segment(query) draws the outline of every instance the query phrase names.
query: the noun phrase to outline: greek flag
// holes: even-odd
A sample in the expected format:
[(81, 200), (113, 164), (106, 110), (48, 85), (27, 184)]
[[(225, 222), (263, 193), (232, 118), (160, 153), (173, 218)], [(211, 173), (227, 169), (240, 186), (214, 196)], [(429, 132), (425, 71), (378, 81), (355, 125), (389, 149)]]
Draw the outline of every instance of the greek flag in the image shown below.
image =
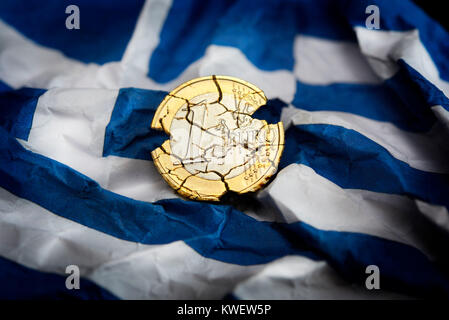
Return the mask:
[[(202, 0), (68, 0), (4, 0), (0, 2), (0, 299), (66, 298), (99, 299), (391, 299), (449, 297), (449, 33), (411, 1), (388, 0), (265, 0), (206, 1)], [(150, 153), (168, 137), (149, 128), (155, 111), (167, 92), (189, 79), (213, 74), (239, 77), (262, 88), (270, 101), (254, 116), (275, 123), (282, 120), (285, 130), (285, 147), (277, 175), (264, 190), (230, 203), (195, 202), (181, 198), (165, 182), (154, 167)]]

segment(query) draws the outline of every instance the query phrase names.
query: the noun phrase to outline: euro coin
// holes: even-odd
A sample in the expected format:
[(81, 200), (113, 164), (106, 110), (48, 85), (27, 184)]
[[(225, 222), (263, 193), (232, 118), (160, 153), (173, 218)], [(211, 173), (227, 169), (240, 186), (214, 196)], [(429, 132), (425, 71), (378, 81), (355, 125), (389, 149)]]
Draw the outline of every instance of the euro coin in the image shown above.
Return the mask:
[(152, 157), (156, 168), (169, 185), (181, 195), (192, 200), (218, 201), (228, 192), (243, 193), (254, 192), (262, 188), (276, 172), (284, 145), (284, 131), (282, 123), (269, 124), (264, 120), (252, 118), (252, 114), (260, 107), (266, 105), (267, 99), (262, 90), (247, 82), (233, 77), (223, 76), (208, 76), (190, 80), (171, 91), (158, 106), (151, 124), (152, 129), (164, 131), (169, 138), (159, 147), (152, 151)]

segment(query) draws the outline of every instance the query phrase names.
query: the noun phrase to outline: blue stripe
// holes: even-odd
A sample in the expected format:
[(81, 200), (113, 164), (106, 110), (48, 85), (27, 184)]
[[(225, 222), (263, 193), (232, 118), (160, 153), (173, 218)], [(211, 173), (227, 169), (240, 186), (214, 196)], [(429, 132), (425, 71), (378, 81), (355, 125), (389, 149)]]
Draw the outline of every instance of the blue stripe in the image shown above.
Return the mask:
[(15, 137), (20, 139), (27, 140), (29, 135), (35, 110), (40, 96), (46, 91), (42, 89), (22, 88), (22, 89), (0, 92), (0, 126), (2, 127)]
[(344, 188), (364, 189), (372, 191), (388, 193), (403, 194), (435, 204), (443, 205), (449, 208), (449, 175), (420, 171), (395, 158), (385, 149), (376, 143), (355, 131), (338, 126), (319, 124), (305, 125), (291, 126), (286, 132), (286, 143), (280, 166), (284, 167), (293, 162), (305, 164), (313, 168), (316, 172)]
[(160, 146), (163, 142), (169, 138), (164, 132), (151, 129), (150, 125), (157, 108), (167, 93), (162, 91), (158, 91), (130, 88), (120, 89), (111, 117), (110, 121), (106, 128), (103, 153), (103, 156), (114, 155), (124, 157), (147, 160), (151, 160), (150, 152)]
[[(59, 50), (67, 56), (87, 63), (92, 62), (102, 64), (108, 62), (121, 60), (123, 54), (134, 30), (138, 17), (144, 2), (143, 0), (124, 1), (116, 0), (98, 0), (94, 1), (88, 0), (48, 0), (44, 1), (36, 0), (1, 0), (0, 5), (0, 18), (29, 38), (44, 46)], [(65, 22), (69, 14), (64, 13), (68, 5), (78, 5), (80, 12), (80, 29), (67, 29)]]
[(419, 29), (419, 36), (422, 43), (430, 54), (438, 69), (442, 79), (449, 81), (449, 67), (447, 63), (447, 52), (449, 52), (449, 35), (441, 25), (428, 16), (418, 7), (412, 1), (394, 0), (350, 0), (345, 3), (346, 7), (345, 11), (350, 24), (354, 26), (365, 26), (365, 21), (368, 16), (365, 12), (365, 8), (369, 5), (377, 5), (380, 10), (380, 29), (385, 30), (406, 31), (415, 29)]
[(423, 97), (427, 105), (430, 106), (440, 105), (448, 111), (449, 111), (449, 99), (444, 95), (445, 94), (412, 67), (405, 62), (405, 61), (401, 59), (397, 62), (401, 69), (401, 73), (405, 74), (404, 76), (411, 80), (414, 84), (415, 90), (419, 91)]
[(277, 99), (272, 99), (268, 100), (266, 105), (259, 108), (252, 116), (252, 118), (263, 120), (265, 120), (270, 124), (275, 124), (281, 121), (282, 108), (289, 106), (286, 103), (281, 100), (276, 98)]
[[(300, 222), (291, 224), (264, 222), (258, 221), (228, 206), (172, 199), (149, 203), (133, 200), (102, 189), (96, 182), (57, 162), (26, 150), (4, 131), (0, 129), (0, 186), (21, 197), (29, 200), (59, 215), (110, 235), (127, 240), (150, 244), (159, 244), (182, 240), (203, 256), (226, 262), (244, 265), (265, 263), (290, 254), (304, 255), (313, 259), (327, 258), (337, 270), (356, 281), (364, 281), (366, 264), (377, 264), (381, 269), (385, 269), (385, 282), (400, 290), (407, 290), (411, 288), (419, 294), (445, 294), (449, 293), (447, 282), (421, 252), (408, 246), (372, 236), (353, 233), (321, 231)], [(396, 264), (406, 269), (399, 271), (394, 267)], [(392, 261), (391, 257), (397, 257), (398, 261)], [(345, 273), (346, 269), (354, 272)]]
[(284, 1), (272, 0), (264, 1), (250, 0), (224, 1), (174, 0), (160, 35), (160, 41), (149, 62), (149, 76), (159, 82), (167, 82), (177, 77), (189, 65), (203, 56), (207, 47), (211, 44), (238, 47), (254, 65), (263, 70), (273, 70), (282, 69), (293, 70), (294, 61), (293, 54), (293, 44), (295, 35), (300, 32), (304, 34), (341, 40), (356, 40), (352, 30), (345, 20), (337, 2), (331, 0), (311, 1), (300, 0), (294, 1)]
[(444, 296), (449, 297), (449, 285), (447, 274), (443, 277), (437, 269), (429, 265), (429, 261), (416, 249), (399, 243), (363, 234), (347, 232), (323, 231), (304, 223), (295, 223), (285, 226), (285, 229), (291, 231), (295, 236), (299, 235), (304, 242), (312, 247), (334, 267), (342, 276), (350, 281), (364, 284), (367, 277), (365, 270), (368, 265), (375, 265), (379, 267), (381, 288), (405, 293), (416, 296)]
[(352, 113), (375, 120), (390, 122), (402, 129), (417, 132), (424, 132), (429, 130), (435, 123), (436, 119), (430, 107), (436, 104), (428, 100), (429, 91), (421, 90), (410, 77), (409, 73), (402, 67), (401, 70), (394, 76), (381, 84), (353, 84), (339, 83), (327, 85), (314, 85), (297, 82), (296, 94), (292, 103), (296, 107), (312, 111), (339, 111)]
[(12, 89), (12, 88), (7, 85), (7, 84), (0, 80), (0, 93), (8, 91)]
[(108, 291), (98, 286), (89, 280), (80, 277), (80, 288), (76, 289), (68, 290), (65, 285), (66, 277), (56, 274), (37, 271), (11, 261), (0, 256), (0, 300), (48, 299), (57, 300), (66, 299), (85, 300), (113, 300), (118, 299)]

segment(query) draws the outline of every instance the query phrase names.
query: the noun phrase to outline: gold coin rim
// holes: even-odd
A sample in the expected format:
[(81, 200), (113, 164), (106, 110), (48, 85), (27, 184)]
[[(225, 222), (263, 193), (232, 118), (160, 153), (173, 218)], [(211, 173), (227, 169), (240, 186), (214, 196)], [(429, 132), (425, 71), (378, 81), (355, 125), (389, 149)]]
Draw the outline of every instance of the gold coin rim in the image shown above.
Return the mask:
[[(186, 178), (183, 183), (178, 184), (167, 168), (159, 159), (159, 157), (163, 151), (162, 146), (166, 145), (164, 149), (169, 149), (171, 136), (159, 147), (151, 152), (154, 164), (163, 178), (175, 191), (183, 196), (193, 200), (210, 201), (219, 201), (222, 196), (229, 191), (233, 191), (239, 193), (254, 192), (262, 189), (276, 172), (282, 154), (284, 149), (284, 128), (282, 122), (274, 124), (269, 124), (264, 120), (262, 120), (267, 127), (267, 131), (276, 126), (279, 137), (279, 142), (276, 154), (272, 161), (276, 166), (270, 165), (256, 181), (240, 190), (230, 190), (224, 187), (224, 191), (219, 194), (215, 194), (199, 193), (181, 185), (186, 183), (189, 178)], [(158, 107), (153, 117), (151, 124), (151, 128), (157, 130), (161, 130), (170, 135), (170, 128), (172, 120), (169, 119), (169, 124), (168, 128), (163, 125), (161, 119), (169, 114), (168, 109), (168, 102), (172, 99), (181, 98), (176, 96), (177, 93), (187, 87), (200, 82), (207, 81), (215, 81), (226, 80), (234, 82), (247, 87), (262, 98), (263, 103), (256, 106), (251, 115), (260, 107), (266, 105), (267, 99), (263, 91), (255, 85), (241, 79), (230, 76), (213, 75), (195, 78), (183, 83), (168, 93)], [(252, 166), (238, 175), (224, 181), (237, 183), (242, 180), (240, 185), (245, 186), (244, 177)], [(221, 186), (225, 185), (222, 180), (211, 180), (199, 177), (194, 177), (205, 181), (211, 185)], [(179, 170), (189, 172), (183, 166)], [(202, 92), (199, 94), (204, 94), (209, 92)], [(177, 113), (172, 111), (173, 116)], [(169, 158), (172, 155), (168, 154)]]

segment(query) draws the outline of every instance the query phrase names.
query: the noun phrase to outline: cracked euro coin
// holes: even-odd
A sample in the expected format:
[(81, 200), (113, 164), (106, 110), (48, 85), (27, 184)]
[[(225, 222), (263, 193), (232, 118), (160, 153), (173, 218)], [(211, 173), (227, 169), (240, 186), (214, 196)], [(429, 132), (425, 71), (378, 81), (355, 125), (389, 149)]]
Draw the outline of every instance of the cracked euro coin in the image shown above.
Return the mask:
[(167, 183), (181, 195), (190, 199), (208, 201), (219, 201), (222, 196), (228, 192), (243, 193), (254, 192), (262, 188), (276, 172), (284, 145), (284, 132), (282, 123), (270, 124), (263, 120), (252, 118), (252, 114), (260, 107), (266, 104), (267, 100), (262, 90), (247, 82), (236, 78), (224, 76), (208, 76), (194, 79), (182, 84), (167, 95), (157, 109), (151, 124), (152, 129), (164, 131), (169, 138), (159, 147), (151, 152), (155, 166)]

